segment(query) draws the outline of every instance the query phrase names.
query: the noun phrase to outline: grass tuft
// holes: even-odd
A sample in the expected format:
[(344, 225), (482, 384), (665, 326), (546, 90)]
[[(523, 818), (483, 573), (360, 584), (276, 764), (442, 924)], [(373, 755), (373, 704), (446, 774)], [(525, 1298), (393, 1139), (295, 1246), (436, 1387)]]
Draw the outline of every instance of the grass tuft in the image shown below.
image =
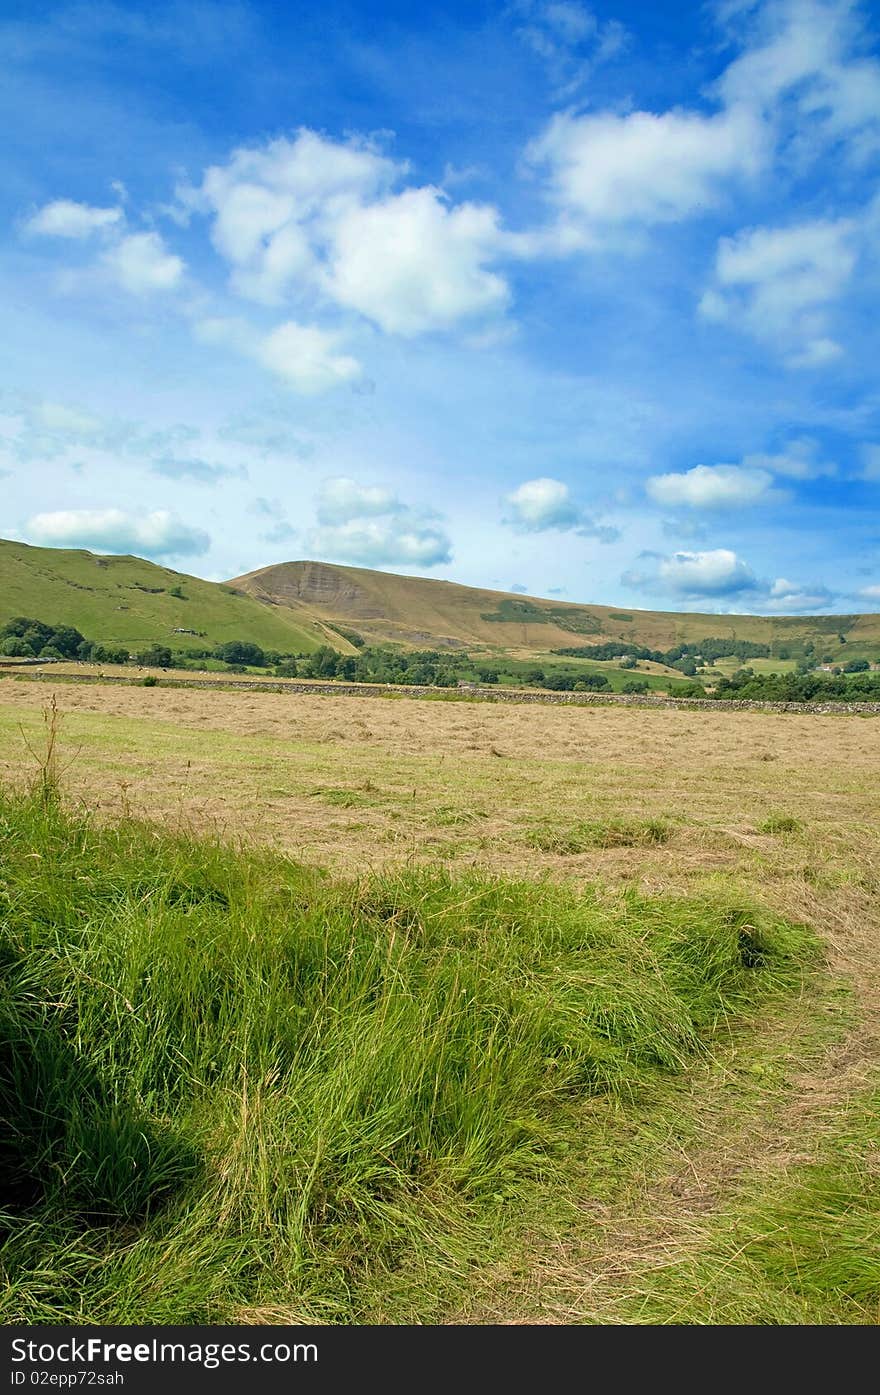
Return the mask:
[(598, 848), (658, 846), (667, 843), (673, 834), (669, 823), (661, 819), (620, 819), (579, 822), (564, 828), (544, 824), (530, 830), (526, 836), (526, 842), (539, 850), (563, 855), (579, 853)]
[(770, 835), (776, 835), (802, 832), (803, 823), (794, 816), (781, 813), (775, 813), (768, 816), (758, 827), (758, 832)]
[(6, 1283), (0, 1314), (6, 1322), (217, 1323), (245, 1312), (282, 1309), (303, 1321), (357, 1321), (366, 1291), (407, 1267), (445, 1283), (486, 1253), (503, 1206), (537, 1180), (563, 1179), (573, 1100), (601, 1093), (625, 1103), (711, 1047), (714, 1033), (767, 997), (797, 988), (817, 949), (809, 931), (749, 907), (716, 900), (626, 897), (613, 908), (565, 887), (427, 869), (341, 882), (277, 856), (167, 833), (131, 820), (103, 829), (54, 802), (1, 795), (0, 1112), (8, 1122), (0, 1158), (7, 1184), (0, 1253)]

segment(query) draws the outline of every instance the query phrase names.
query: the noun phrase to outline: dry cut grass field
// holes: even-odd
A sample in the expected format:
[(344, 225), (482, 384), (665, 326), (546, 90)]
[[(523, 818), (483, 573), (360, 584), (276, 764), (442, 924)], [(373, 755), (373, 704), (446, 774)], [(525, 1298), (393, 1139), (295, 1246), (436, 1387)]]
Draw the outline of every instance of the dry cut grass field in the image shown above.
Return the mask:
[[(675, 1137), (652, 1137), (626, 1194), (607, 1207), (585, 1198), (590, 1226), (531, 1235), (532, 1256), (484, 1273), (453, 1317), (469, 1321), (637, 1321), (632, 1293), (649, 1302), (653, 1273), (710, 1250), (744, 1178), (777, 1179), (815, 1153), (847, 1104), (876, 1082), (880, 1050), (880, 798), (880, 719), (870, 717), (416, 702), (403, 700), (64, 685), (59, 687), (66, 791), (110, 820), (125, 812), (278, 849), (346, 874), (418, 861), (595, 884), (610, 898), (633, 886), (652, 894), (731, 885), (791, 919), (810, 922), (822, 938), (834, 983), (845, 986), (848, 1006), (832, 994), (768, 1025), (757, 1075), (736, 1067), (754, 1095), (747, 1109), (731, 1100), (730, 1073), (696, 1072), (681, 1101)], [(0, 681), (0, 779), (17, 784), (28, 777), (50, 686), (4, 679)]]

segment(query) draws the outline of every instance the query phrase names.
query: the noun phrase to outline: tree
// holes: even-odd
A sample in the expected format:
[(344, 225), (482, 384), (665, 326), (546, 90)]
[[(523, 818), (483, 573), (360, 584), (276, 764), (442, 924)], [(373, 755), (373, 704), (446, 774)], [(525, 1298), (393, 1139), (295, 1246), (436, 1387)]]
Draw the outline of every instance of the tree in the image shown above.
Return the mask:
[(257, 667), (266, 667), (266, 658), (263, 650), (258, 645), (244, 641), (229, 641), (215, 647), (214, 657), (229, 664), (246, 665)]
[(63, 657), (72, 658), (76, 657), (80, 645), (85, 642), (84, 637), (77, 629), (69, 626), (62, 626), (55, 629), (47, 639), (46, 643), (59, 651)]
[(173, 658), (171, 650), (165, 646), (154, 645), (147, 649), (137, 653), (137, 661), (140, 665), (166, 668), (172, 666)]
[(23, 658), (34, 657), (31, 647), (23, 642), (21, 638), (11, 636), (0, 641), (0, 654), (9, 657), (19, 657)]

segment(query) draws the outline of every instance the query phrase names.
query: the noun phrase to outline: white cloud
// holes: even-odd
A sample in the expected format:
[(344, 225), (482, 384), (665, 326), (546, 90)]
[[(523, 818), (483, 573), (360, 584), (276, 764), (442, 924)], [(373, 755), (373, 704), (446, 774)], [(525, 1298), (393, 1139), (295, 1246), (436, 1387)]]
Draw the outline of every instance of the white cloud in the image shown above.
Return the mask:
[(723, 611), (732, 605), (750, 613), (787, 614), (824, 612), (832, 606), (836, 596), (822, 583), (807, 585), (781, 577), (771, 581), (759, 579), (748, 564), (731, 549), (719, 548), (705, 551), (679, 551), (669, 556), (641, 554), (652, 563), (647, 570), (630, 570), (621, 577), (622, 584), (655, 595), (667, 595), (684, 604), (705, 606)]
[(766, 162), (766, 139), (762, 124), (744, 108), (708, 116), (686, 111), (670, 111), (659, 115), (641, 110), (623, 116), (608, 112), (578, 116), (568, 112), (556, 115), (542, 135), (527, 148), (527, 159), (534, 165), (548, 169), (552, 197), (566, 214), (593, 226), (631, 221), (659, 223), (679, 220), (719, 201), (726, 180), (755, 176)]
[(548, 478), (540, 478), (524, 482), (505, 499), (511, 514), (507, 521), (525, 531), (543, 531), (549, 529), (569, 529), (577, 526), (581, 514), (573, 500), (568, 486), (560, 481)]
[(806, 480), (835, 475), (839, 472), (836, 462), (821, 460), (819, 443), (808, 437), (790, 440), (781, 451), (774, 453), (756, 453), (745, 455), (742, 466), (753, 469), (766, 470), (775, 474), (799, 480)]
[(344, 562), (367, 566), (433, 566), (451, 561), (451, 540), (430, 514), (420, 513), (408, 507), (388, 488), (364, 485), (348, 477), (334, 477), (324, 481), (316, 498), (316, 516), (320, 526), (307, 535), (306, 542), (313, 554)]
[(32, 234), (75, 239), (82, 239), (119, 226), (125, 217), (119, 207), (100, 208), (66, 199), (58, 199), (43, 206), (24, 224), (25, 231)]
[(580, 506), (572, 496), (569, 488), (563, 481), (543, 477), (525, 482), (504, 498), (508, 511), (502, 521), (520, 532), (533, 533), (576, 530), (580, 535), (597, 537), (604, 542), (614, 541), (619, 535), (617, 529), (597, 524)]
[(301, 395), (315, 395), (361, 377), (362, 369), (360, 364), (354, 357), (336, 352), (340, 336), (313, 325), (303, 325), (290, 321), (280, 325), (261, 341), (257, 349), (257, 358)]
[[(715, 13), (740, 51), (707, 94), (718, 106), (711, 112), (679, 108), (663, 111), (559, 111), (525, 153), (528, 161), (546, 171), (549, 194), (559, 210), (561, 227), (579, 225), (587, 247), (601, 233), (606, 239), (612, 224), (670, 222), (701, 214), (738, 185), (752, 180), (781, 160), (798, 172), (833, 145), (847, 158), (863, 162), (880, 148), (880, 62), (864, 55), (868, 37), (853, 0), (769, 0), (763, 4), (717, 5)], [(577, 23), (554, 27), (546, 5), (520, 0), (532, 20), (520, 34), (551, 63), (572, 43)], [(802, 367), (829, 361), (837, 346), (827, 336), (815, 331), (791, 353)], [(579, 27), (585, 37), (589, 12), (583, 12)]]
[(760, 609), (773, 613), (786, 614), (799, 613), (811, 613), (828, 609), (833, 602), (835, 596), (824, 586), (807, 586), (778, 577), (771, 585), (767, 594), (762, 600)]
[(182, 188), (178, 193), (187, 208), (213, 214), (212, 239), (217, 250), (233, 266), (233, 283), (242, 294), (277, 304), (294, 279), (315, 280), (319, 274), (321, 253), (336, 219), (344, 209), (377, 198), (405, 168), (382, 155), (367, 141), (335, 142), (307, 129), (301, 129), (293, 139), (275, 139), (264, 146), (236, 149), (225, 166), (210, 166), (198, 188)]
[(755, 587), (755, 577), (748, 565), (731, 550), (724, 548), (697, 552), (681, 551), (661, 560), (658, 569), (660, 581), (671, 591), (682, 596), (722, 596)]
[(41, 513), (30, 519), (26, 526), (26, 534), (31, 541), (47, 546), (91, 549), (107, 553), (129, 553), (156, 558), (194, 556), (206, 552), (210, 545), (210, 536), (203, 530), (189, 526), (164, 509), (142, 515), (130, 514), (116, 508), (99, 510), (82, 509)]
[[(342, 335), (316, 325), (285, 321), (265, 336), (245, 320), (238, 317), (216, 317), (194, 322), (193, 333), (201, 343), (223, 346), (255, 360), (284, 381), (289, 387), (302, 396), (313, 396), (356, 381), (362, 377), (362, 366), (356, 358), (341, 351)], [(266, 434), (264, 426), (259, 434), (264, 439)], [(254, 433), (249, 433), (248, 443), (252, 443)]]
[(864, 54), (864, 25), (853, 0), (769, 0), (747, 22), (745, 51), (728, 66), (717, 85), (718, 94), (727, 104), (748, 104), (789, 119), (795, 154), (801, 160), (812, 150), (831, 144), (843, 144), (844, 151), (859, 160), (877, 149), (880, 138), (880, 63)]
[(451, 561), (451, 544), (446, 534), (436, 526), (422, 525), (407, 519), (393, 517), (383, 521), (354, 519), (336, 526), (318, 528), (309, 535), (308, 542), (311, 553), (333, 560), (367, 566), (419, 566), (430, 567)]
[(453, 204), (433, 185), (393, 190), (406, 173), (406, 166), (385, 157), (367, 141), (336, 142), (304, 128), (292, 139), (275, 140), (262, 147), (236, 150), (226, 165), (208, 168), (200, 186), (178, 191), (187, 209), (211, 215), (213, 245), (232, 267), (232, 284), (239, 293), (274, 305), (290, 298), (309, 305), (327, 302), (359, 313), (387, 332), (407, 336), (451, 328), (462, 320), (495, 312), (508, 302), (507, 282), (487, 264), (506, 251), (521, 256), (525, 250), (501, 231), (495, 208), (471, 203)]
[(648, 573), (634, 570), (624, 573), (621, 579), (624, 584), (638, 590), (666, 592), (681, 600), (722, 599), (755, 590), (758, 583), (750, 567), (733, 550), (721, 548), (707, 551), (679, 551), (668, 557), (654, 557), (655, 565)]
[(857, 226), (851, 219), (832, 221), (815, 220), (786, 228), (761, 227), (743, 230), (732, 238), (721, 238), (717, 252), (714, 282), (700, 301), (700, 312), (709, 320), (728, 322), (785, 355), (790, 367), (817, 367), (837, 357), (843, 350), (827, 333), (828, 306), (840, 295), (850, 278), (857, 259), (852, 239)]
[(461, 320), (501, 309), (508, 303), (509, 291), (505, 280), (485, 267), (486, 260), (496, 253), (502, 239), (495, 209), (468, 203), (449, 208), (439, 190), (426, 188), (408, 190), (367, 207), (354, 207), (342, 213), (336, 222), (326, 284), (337, 303), (356, 310), (388, 332), (409, 336), (452, 327)]
[(880, 583), (874, 585), (870, 585), (860, 589), (856, 594), (860, 597), (869, 601), (880, 601)]
[(348, 477), (334, 477), (324, 481), (317, 499), (316, 515), (320, 524), (333, 525), (347, 522), (358, 517), (378, 516), (402, 512), (403, 506), (393, 492), (378, 486), (365, 486)]
[(122, 288), (135, 295), (145, 295), (151, 292), (172, 289), (180, 282), (184, 269), (183, 260), (167, 251), (160, 235), (154, 232), (127, 235), (104, 253), (102, 259), (104, 267)]
[(629, 34), (618, 20), (599, 21), (592, 11), (575, 0), (514, 0), (513, 10), (525, 21), (516, 30), (517, 37), (544, 61), (550, 78), (557, 86), (557, 95), (563, 97), (571, 96), (589, 79), (597, 67), (619, 55), (627, 46)]
[(650, 477), (646, 483), (646, 489), (651, 498), (665, 507), (686, 507), (712, 509), (733, 509), (746, 507), (767, 499), (772, 487), (772, 477), (766, 470), (727, 464), (708, 466), (700, 464), (683, 473), (671, 473)]

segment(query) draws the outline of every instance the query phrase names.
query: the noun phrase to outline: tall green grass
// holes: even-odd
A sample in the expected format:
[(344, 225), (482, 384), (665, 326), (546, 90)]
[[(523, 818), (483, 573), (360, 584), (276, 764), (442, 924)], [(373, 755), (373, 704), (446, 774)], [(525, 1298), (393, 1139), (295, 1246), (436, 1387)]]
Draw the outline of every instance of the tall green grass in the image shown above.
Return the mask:
[(875, 1325), (880, 1322), (880, 1161), (877, 1148), (880, 1089), (858, 1096), (828, 1136), (816, 1159), (773, 1178), (762, 1177), (742, 1190), (733, 1213), (712, 1218), (677, 1258), (630, 1279), (630, 1291), (621, 1315), (623, 1320), (646, 1323)]
[(362, 1293), (407, 1267), (446, 1281), (483, 1255), (506, 1205), (537, 1179), (563, 1178), (574, 1104), (586, 1095), (611, 1092), (625, 1106), (663, 1075), (682, 1071), (738, 1013), (797, 984), (816, 948), (809, 932), (749, 907), (711, 901), (625, 898), (614, 908), (560, 886), (423, 870), (342, 883), (283, 859), (126, 822), (102, 829), (52, 799), (0, 797), (0, 1114), (10, 1122), (1, 1144), (3, 1320), (204, 1323), (282, 1313), (290, 1320), (355, 1321), (364, 1316)]

